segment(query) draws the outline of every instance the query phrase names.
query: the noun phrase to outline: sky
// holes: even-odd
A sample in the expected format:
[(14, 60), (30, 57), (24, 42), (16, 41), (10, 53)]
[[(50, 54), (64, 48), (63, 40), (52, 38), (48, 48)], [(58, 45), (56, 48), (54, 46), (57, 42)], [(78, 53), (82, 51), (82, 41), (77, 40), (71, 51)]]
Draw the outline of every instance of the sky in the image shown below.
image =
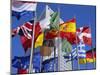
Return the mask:
[[(87, 45), (86, 50), (90, 50), (92, 48), (96, 47), (96, 33), (95, 35), (96, 31), (96, 8), (95, 6), (83, 5), (77, 5), (67, 4), (63, 4), (47, 3), (40, 3), (42, 2), (38, 3), (36, 13), (38, 17), (39, 17), (44, 10), (45, 10), (45, 6), (48, 5), (49, 5), (49, 7), (54, 11), (58, 11), (59, 9), (60, 13), (60, 18), (64, 20), (64, 22), (65, 22), (75, 17), (76, 18), (76, 22), (77, 28), (84, 26), (89, 26), (91, 28), (92, 36), (92, 45), (94, 46), (90, 47), (92, 46), (88, 46)], [(25, 56), (25, 53), (20, 40), (20, 36), (16, 35), (18, 36), (14, 36), (16, 37), (12, 38), (11, 44), (12, 46), (11, 52), (12, 54), (12, 58), (13, 60), (14, 56)], [(15, 28), (19, 26), (20, 26), (24, 23), (33, 18), (33, 16), (32, 12), (28, 13), (30, 14), (24, 15), (18, 20), (15, 16), (12, 16), (12, 22), (11, 26), (13, 30)], [(80, 69), (87, 69), (85, 68), (89, 69), (93, 69), (93, 64), (88, 64), (84, 65), (80, 65)], [(77, 62), (76, 60), (72, 61), (75, 62), (73, 65), (75, 71), (77, 68)], [(12, 68), (12, 72), (16, 73), (16, 69), (14, 68)]]

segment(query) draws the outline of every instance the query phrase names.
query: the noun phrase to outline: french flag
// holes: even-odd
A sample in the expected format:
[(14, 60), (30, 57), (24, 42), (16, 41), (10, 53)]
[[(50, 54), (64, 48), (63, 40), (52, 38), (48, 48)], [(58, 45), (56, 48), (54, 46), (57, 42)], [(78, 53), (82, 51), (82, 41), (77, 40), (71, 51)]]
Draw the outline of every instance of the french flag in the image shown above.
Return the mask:
[(20, 19), (21, 16), (26, 14), (29, 13), (27, 14), (31, 13), (34, 13), (36, 10), (37, 3), (35, 2), (22, 1), (12, 0), (12, 16), (16, 16), (18, 20), (19, 19)]

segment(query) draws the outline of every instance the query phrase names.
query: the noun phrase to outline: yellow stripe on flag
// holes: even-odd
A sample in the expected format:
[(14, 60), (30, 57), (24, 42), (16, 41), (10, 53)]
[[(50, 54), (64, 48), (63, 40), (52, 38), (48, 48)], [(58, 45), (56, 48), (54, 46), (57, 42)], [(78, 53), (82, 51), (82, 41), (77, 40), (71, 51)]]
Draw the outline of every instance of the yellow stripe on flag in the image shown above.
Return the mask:
[(94, 58), (95, 59), (91, 58), (87, 58), (87, 62), (89, 63), (93, 63), (96, 62), (96, 59)]
[(44, 33), (41, 33), (37, 38), (35, 42), (35, 48), (36, 48), (43, 45), (43, 41)]
[(95, 59), (91, 58), (83, 58), (79, 59), (79, 64), (93, 63), (96, 62), (96, 59), (94, 58)]
[(79, 58), (79, 64), (86, 64), (86, 59), (85, 58), (81, 58), (80, 60)]
[(60, 31), (65, 32), (76, 32), (76, 23), (74, 22), (67, 22), (61, 25), (60, 26)]

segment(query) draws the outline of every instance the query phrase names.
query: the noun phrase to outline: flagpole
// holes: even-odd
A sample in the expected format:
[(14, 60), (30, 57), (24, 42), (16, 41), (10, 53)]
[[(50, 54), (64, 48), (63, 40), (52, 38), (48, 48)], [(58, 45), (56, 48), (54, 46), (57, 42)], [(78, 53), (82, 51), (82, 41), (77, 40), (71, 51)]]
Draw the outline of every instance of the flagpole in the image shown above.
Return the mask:
[(72, 71), (73, 69), (73, 62), (74, 58), (73, 60), (72, 49), (71, 51), (71, 59)]
[[(40, 62), (41, 66), (40, 68), (40, 72), (43, 72), (41, 67), (43, 66), (42, 63), (44, 60), (44, 56), (41, 56)], [(46, 11), (46, 7), (42, 12), (41, 14), (37, 19), (39, 22), (41, 19), (41, 18)], [(44, 30), (43, 29), (44, 37), (46, 34)], [(45, 41), (45, 38), (44, 39)]]
[[(93, 60), (94, 66), (95, 69), (96, 67), (95, 59), (93, 58), (95, 58), (94, 55), (93, 47), (93, 43), (91, 41), (92, 53)], [(90, 27), (91, 39), (92, 41), (92, 31), (90, 21), (89, 23)]]
[[(77, 34), (76, 32), (76, 50), (78, 63), (78, 70), (80, 70), (79, 58), (78, 51), (78, 46), (77, 41), (78, 43)], [(76, 17), (74, 15), (74, 17), (76, 21)]]
[(38, 19), (39, 22), (41, 18), (45, 12), (46, 9), (45, 8)]
[[(85, 56), (86, 65), (85, 63), (85, 67), (87, 70), (87, 60)], [(82, 31), (82, 29), (80, 32), (81, 35)], [(83, 41), (80, 42), (83, 43), (85, 42)], [(86, 51), (85, 54), (86, 56)], [(82, 44), (82, 45), (83, 45), (84, 44)]]
[[(57, 71), (57, 69), (56, 69), (56, 65), (58, 66), (58, 71), (60, 71), (60, 52), (59, 52), (60, 51), (59, 48), (60, 46), (58, 47), (57, 45), (58, 45), (58, 43), (60, 44), (60, 42), (56, 42), (59, 41), (59, 35), (57, 36), (57, 38), (54, 39), (55, 41), (54, 42), (56, 45), (54, 46), (54, 72)], [(57, 56), (56, 56), (56, 52), (58, 52), (57, 54), (58, 54), (58, 60), (56, 61), (56, 59), (55, 59)], [(60, 14), (58, 9), (58, 13), (57, 16), (59, 16)], [(58, 61), (58, 64), (55, 63)], [(58, 31), (58, 34), (59, 34), (59, 31)], [(58, 24), (59, 25), (59, 24)], [(58, 47), (58, 48), (57, 48)], [(57, 49), (58, 49), (58, 50)]]
[[(60, 23), (60, 18), (59, 21), (58, 27), (59, 25), (58, 33), (58, 41), (59, 45), (58, 52), (58, 71), (60, 71), (60, 59), (61, 61), (60, 56), (61, 50), (60, 52), (61, 48), (61, 44), (60, 31), (60, 24), (59, 26)], [(60, 8), (58, 6), (58, 17), (60, 17)]]
[[(55, 62), (56, 64), (56, 59), (54, 59), (54, 73), (56, 70), (56, 65)], [(54, 46), (54, 58), (56, 58), (56, 46)]]
[(94, 66), (95, 69), (96, 67), (96, 65), (95, 60), (97, 60), (93, 58), (95, 58), (94, 56), (93, 45), (92, 43), (92, 54)]
[(34, 48), (34, 41), (35, 35), (35, 31), (36, 19), (36, 12), (35, 10), (35, 15), (34, 20), (33, 27), (32, 31), (33, 30), (32, 34), (32, 38), (31, 49), (30, 61), (29, 68), (29, 74), (32, 73), (33, 65), (32, 61), (33, 61)]

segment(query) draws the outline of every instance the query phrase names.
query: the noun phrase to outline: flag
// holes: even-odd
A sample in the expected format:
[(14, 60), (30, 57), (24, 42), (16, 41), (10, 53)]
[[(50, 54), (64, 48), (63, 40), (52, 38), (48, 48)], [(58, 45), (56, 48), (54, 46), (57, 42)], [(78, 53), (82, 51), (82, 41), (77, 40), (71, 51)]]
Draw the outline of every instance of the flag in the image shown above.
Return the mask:
[[(47, 5), (46, 6), (49, 10), (50, 11), (50, 15), (51, 15), (55, 12)], [(60, 18), (60, 24), (65, 22)]]
[(51, 30), (47, 32), (46, 31), (46, 35), (45, 38), (48, 39), (53, 39), (58, 36), (58, 31), (56, 30)]
[(77, 58), (77, 51), (76, 50), (78, 49), (75, 48), (73, 49), (72, 50), (69, 54), (64, 55), (64, 58), (69, 60), (66, 61), (70, 61), (73, 60)]
[(74, 44), (79, 43), (79, 39), (76, 34), (76, 19), (74, 18), (62, 24), (60, 24), (60, 37), (62, 38), (66, 38), (66, 40), (67, 40), (72, 44)]
[[(43, 61), (42, 66), (43, 64), (42, 68), (42, 72), (53, 72), (58, 70), (58, 66), (57, 63), (58, 65), (57, 61), (58, 63), (58, 58), (56, 56), (55, 58), (51, 58), (47, 60)], [(55, 65), (55, 69), (54, 67)]]
[(44, 33), (40, 33), (37, 38), (35, 42), (35, 48), (36, 48), (43, 45), (43, 43)]
[(76, 19), (74, 18), (60, 25), (60, 31), (65, 32), (76, 32)]
[[(49, 29), (50, 29), (50, 20), (52, 16), (51, 16), (54, 12), (47, 4), (46, 7), (45, 11), (43, 11), (43, 13), (39, 18), (40, 23), (42, 30)], [(60, 23), (63, 23), (64, 22), (60, 17)]]
[(46, 31), (45, 35), (46, 33), (45, 38), (48, 39), (54, 39), (52, 38), (57, 37), (59, 28), (59, 17), (58, 12), (53, 12), (55, 13), (51, 14), (50, 24), (49, 27), (50, 25), (50, 30), (48, 31)]
[[(18, 68), (18, 74), (27, 74), (29, 69), (30, 57), (31, 56), (22, 56), (18, 57), (20, 56), (15, 56), (13, 60), (12, 58), (12, 67), (16, 68), (17, 70)], [(39, 72), (40, 72), (40, 66), (41, 68), (40, 62), (41, 64), (40, 59), (41, 59), (40, 52), (36, 52), (38, 53), (34, 53), (34, 57), (32, 62), (33, 64), (33, 72), (36, 72), (34, 73)]]
[(19, 20), (21, 16), (24, 15), (31, 13), (29, 12), (35, 13), (33, 12), (37, 10), (36, 9), (37, 3), (33, 2), (35, 3), (30, 2), (32, 3), (28, 2), (24, 2), (13, 0), (12, 1), (12, 16), (16, 16)]
[(72, 65), (71, 61), (68, 61), (71, 59), (67, 58), (64, 57), (70, 54), (72, 50), (72, 46), (66, 39), (62, 39), (60, 45), (61, 43), (60, 57), (59, 55), (60, 59), (60, 63), (61, 67), (60, 65), (60, 71), (68, 70), (72, 70)]
[(49, 6), (47, 4), (46, 7), (45, 11), (43, 11), (43, 13), (39, 18), (40, 25), (43, 31), (46, 29), (50, 29), (50, 25), (49, 27), (50, 23), (50, 20), (51, 16), (50, 16), (52, 12), (50, 10)]
[(28, 71), (25, 69), (18, 69), (18, 73), (16, 74), (28, 74)]
[(79, 64), (86, 64), (86, 53), (85, 44), (81, 42), (78, 44), (77, 43), (77, 47), (73, 49), (72, 50), (70, 53), (65, 55), (64, 57), (70, 60), (72, 60), (77, 59), (75, 60), (79, 59), (78, 63), (79, 61)]
[[(84, 44), (89, 45), (91, 46), (92, 43), (91, 34), (90, 32), (91, 32), (89, 27), (80, 27), (79, 29), (77, 29), (77, 34), (81, 42), (83, 42)], [(86, 64), (87, 63), (86, 51), (84, 50), (82, 51), (82, 53), (84, 52), (85, 54), (81, 54), (81, 56), (83, 56), (84, 58), (79, 58), (79, 62), (80, 64)], [(84, 52), (85, 51), (85, 52)]]
[[(64, 55), (64, 57), (66, 59), (66, 58), (70, 60), (77, 59), (77, 56), (79, 58), (79, 64), (93, 63), (96, 62), (96, 48), (86, 51), (85, 48), (86, 47), (85, 44), (82, 43), (80, 43), (77, 48), (72, 49), (72, 52), (69, 55), (66, 54), (66, 55)], [(77, 49), (77, 48), (79, 48)], [(77, 54), (77, 53), (79, 53)], [(92, 50), (93, 50), (93, 51)], [(94, 57), (94, 58), (93, 58)]]
[[(79, 43), (79, 39), (76, 33), (76, 22), (75, 18), (72, 19), (66, 22), (59, 25), (55, 24), (54, 26), (53, 24), (53, 29), (48, 32), (47, 31), (46, 38), (47, 39), (52, 39), (58, 36), (59, 35), (57, 30), (57, 26), (61, 26), (60, 27), (60, 37), (63, 39), (66, 39), (68, 41), (72, 44), (74, 44)], [(55, 26), (56, 26), (56, 27), (55, 28)], [(59, 27), (58, 27), (58, 28), (59, 28)]]
[(92, 44), (91, 29), (88, 27), (79, 27), (81, 28), (77, 29), (77, 33), (80, 40), (81, 40), (87, 45), (91, 46)]
[(59, 30), (59, 23), (60, 25), (59, 17), (59, 13), (58, 12), (54, 12), (51, 16), (50, 23), (50, 29), (53, 30), (51, 29), (55, 30)]
[(82, 42), (80, 42), (77, 48), (78, 48), (78, 54), (79, 62), (78, 60), (79, 64), (86, 64), (86, 51), (85, 47), (86, 47), (84, 43)]
[(68, 32), (62, 32), (61, 30), (60, 35), (60, 37), (67, 40), (72, 44), (78, 44), (80, 40), (79, 39), (77, 35), (76, 36), (76, 31), (75, 33), (71, 32), (66, 33)]
[(86, 52), (86, 57), (87, 63), (92, 63), (96, 62), (96, 48), (94, 48)]
[[(33, 31), (33, 22), (31, 23), (30, 21), (23, 24), (22, 26), (19, 27), (17, 27), (17, 29), (12, 30), (12, 34), (15, 33), (16, 36), (18, 34), (18, 35), (20, 35), (20, 38), (22, 45), (25, 51), (25, 53), (28, 50), (28, 48), (31, 48), (31, 43), (32, 43), (32, 31)], [(41, 41), (42, 39), (43, 34), (41, 34), (42, 32), (39, 24), (39, 22), (36, 23), (36, 25), (35, 25), (35, 38), (34, 38), (34, 43), (36, 41), (35, 49), (37, 47), (43, 44), (42, 43), (43, 41)], [(37, 43), (37, 40), (38, 40), (38, 42), (40, 42), (40, 43)], [(41, 40), (39, 41), (40, 38)], [(17, 32), (17, 34), (15, 32)], [(11, 35), (14, 36), (14, 35)], [(41, 41), (41, 42), (40, 41)], [(38, 45), (39, 44), (39, 45)]]
[(96, 62), (96, 52), (95, 47), (92, 52), (92, 49), (86, 52), (86, 58), (82, 59), (79, 60), (80, 64), (92, 63)]
[(70, 54), (72, 49), (72, 45), (65, 39), (62, 39), (61, 43), (62, 41), (62, 51), (64, 55), (66, 55)]
[(17, 35), (19, 31), (19, 26), (17, 29), (13, 29), (11, 32), (13, 33), (11, 33), (12, 37), (16, 36)]

